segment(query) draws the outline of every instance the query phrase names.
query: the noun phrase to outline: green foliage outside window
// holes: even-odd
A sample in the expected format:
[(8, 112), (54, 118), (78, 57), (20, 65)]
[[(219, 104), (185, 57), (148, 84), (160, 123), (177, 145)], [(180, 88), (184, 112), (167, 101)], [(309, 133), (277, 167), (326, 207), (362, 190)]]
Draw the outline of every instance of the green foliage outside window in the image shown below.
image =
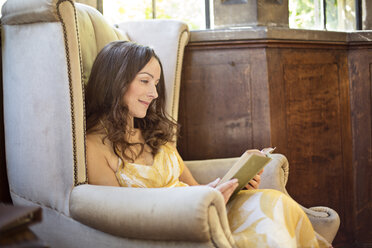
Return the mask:
[(323, 24), (322, 23), (322, 11), (320, 7), (319, 0), (289, 0), (289, 24), (291, 28), (312, 29), (321, 29)]
[(326, 28), (329, 30), (337, 30), (338, 24), (338, 15), (337, 0), (326, 0)]
[[(290, 28), (309, 29), (315, 29), (338, 30), (344, 31), (355, 30), (356, 26), (355, 5), (355, 0), (289, 0), (289, 24)], [(324, 7), (326, 11), (324, 16)]]

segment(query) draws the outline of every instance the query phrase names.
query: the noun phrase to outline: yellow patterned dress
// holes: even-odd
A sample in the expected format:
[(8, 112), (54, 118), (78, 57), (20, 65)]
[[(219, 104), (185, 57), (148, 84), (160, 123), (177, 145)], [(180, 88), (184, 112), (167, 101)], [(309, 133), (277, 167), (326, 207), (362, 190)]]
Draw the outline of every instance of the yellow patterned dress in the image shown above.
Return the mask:
[[(249, 190), (241, 191), (227, 206), (229, 224), (236, 243), (238, 247), (276, 247), (280, 248), (303, 247), (327, 247), (323, 241), (317, 239), (311, 223), (301, 208), (290, 198), (278, 191), (272, 190), (258, 189), (260, 190)], [(119, 158), (119, 165), (116, 175), (120, 185), (124, 187), (142, 187), (147, 188), (170, 187), (189, 186), (178, 180), (184, 168), (184, 164), (176, 149), (172, 145), (166, 144), (161, 147), (159, 151), (155, 156), (153, 165), (149, 166), (124, 162)]]

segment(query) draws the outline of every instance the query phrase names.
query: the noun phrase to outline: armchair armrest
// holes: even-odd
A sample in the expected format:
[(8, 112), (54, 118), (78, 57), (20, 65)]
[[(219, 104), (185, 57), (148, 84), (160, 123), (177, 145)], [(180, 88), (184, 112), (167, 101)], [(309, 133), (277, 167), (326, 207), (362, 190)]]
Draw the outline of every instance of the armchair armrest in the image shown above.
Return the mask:
[(284, 155), (280, 154), (270, 154), (269, 156), (273, 159), (265, 166), (263, 174), (261, 176), (261, 183), (260, 187), (262, 188), (269, 189), (275, 189), (280, 191), (286, 194), (288, 194), (285, 187), (287, 183), (289, 174), (289, 164), (287, 159)]
[[(218, 177), (223, 177), (226, 173), (238, 159), (237, 157), (235, 158), (214, 159), (204, 160), (185, 161), (186, 166), (189, 168), (192, 174), (198, 182), (202, 184), (206, 184), (214, 180)], [(261, 177), (261, 183), (260, 188), (275, 189), (287, 194), (285, 187), (288, 179), (289, 167), (286, 157), (280, 154), (271, 154), (270, 156), (272, 159), (265, 167), (264, 171)]]
[(332, 209), (327, 207), (321, 206), (306, 208), (302, 206), (301, 206), (304, 211), (307, 215), (313, 226), (314, 230), (322, 236), (327, 242), (332, 243), (336, 235), (340, 225), (340, 220), (339, 216), (336, 211)]
[(212, 188), (203, 186), (171, 188), (133, 188), (102, 186), (90, 185), (86, 184), (75, 187), (71, 192), (70, 203), (70, 215), (78, 221), (91, 227), (120, 237), (140, 239), (182, 241), (205, 242), (212, 241), (218, 243), (223, 247), (230, 247), (234, 243), (228, 223), (223, 197), (218, 191)]

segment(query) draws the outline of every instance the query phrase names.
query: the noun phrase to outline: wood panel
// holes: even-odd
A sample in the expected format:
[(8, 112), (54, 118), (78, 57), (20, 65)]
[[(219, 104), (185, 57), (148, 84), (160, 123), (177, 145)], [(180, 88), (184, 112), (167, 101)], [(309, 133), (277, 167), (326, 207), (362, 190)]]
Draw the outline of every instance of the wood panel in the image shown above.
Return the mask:
[(353, 217), (354, 221), (355, 237), (357, 244), (364, 244), (364, 246), (372, 247), (372, 230), (371, 226), (372, 218), (372, 131), (372, 48), (368, 49), (352, 49), (349, 54), (350, 89), (353, 143), (353, 175), (355, 182), (355, 193), (352, 198), (354, 213)]
[[(309, 206), (316, 204), (332, 206), (336, 207), (341, 198), (341, 190), (339, 186), (329, 187), (328, 181), (335, 182), (338, 178), (342, 178), (342, 138), (340, 118), (340, 109), (338, 68), (337, 64), (307, 64), (303, 65), (284, 65), (284, 73), (286, 108), (286, 114), (287, 151), (286, 156), (290, 159), (293, 170), (296, 174), (296, 177), (291, 177), (288, 187), (295, 197), (301, 197), (303, 204)], [(309, 192), (307, 183), (314, 189)], [(320, 191), (324, 188), (321, 195), (315, 191)], [(327, 194), (327, 201), (322, 197)]]
[(335, 241), (339, 243), (352, 241), (351, 218), (351, 208), (347, 203), (353, 189), (345, 182), (352, 182), (351, 173), (351, 149), (350, 145), (351, 141), (350, 117), (348, 90), (347, 55), (346, 50), (328, 48), (316, 49), (315, 48), (285, 49), (275, 48), (269, 49), (268, 53), (271, 102), (281, 103), (271, 105), (271, 116), (273, 121), (271, 125), (272, 143), (277, 146), (279, 152), (285, 154), (290, 163), (290, 175), (287, 188), (291, 196), (306, 207), (317, 206), (327, 206), (333, 208), (339, 213), (341, 220), (341, 228)]
[[(184, 159), (191, 160), (195, 159), (218, 158), (240, 156), (246, 148), (270, 146), (269, 137), (269, 106), (268, 95), (262, 98), (267, 92), (267, 82), (265, 60), (265, 54), (263, 49), (246, 50), (240, 49), (229, 50), (221, 49), (213, 50), (192, 48), (188, 47), (186, 51), (181, 88), (180, 105), (180, 111), (181, 137), (179, 141), (180, 152)], [(189, 50), (197, 50), (195, 53)]]

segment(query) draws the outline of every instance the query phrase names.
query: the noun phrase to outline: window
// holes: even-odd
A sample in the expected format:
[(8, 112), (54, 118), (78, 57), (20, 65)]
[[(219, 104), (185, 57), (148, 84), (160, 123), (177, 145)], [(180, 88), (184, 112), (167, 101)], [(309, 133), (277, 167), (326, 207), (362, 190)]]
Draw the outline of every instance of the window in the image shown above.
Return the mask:
[[(199, 30), (213, 28), (213, 0), (97, 0), (105, 17), (113, 24), (129, 20), (137, 20), (161, 18), (184, 20), (189, 26), (190, 30)], [(360, 4), (362, 0), (288, 0), (289, 16), (289, 27), (297, 29), (309, 29), (337, 31), (349, 31), (361, 29), (360, 12)], [(240, 8), (235, 8), (235, 12), (239, 15)], [(236, 0), (233, 3), (244, 3)]]
[(155, 18), (175, 19), (182, 20), (186, 22), (191, 30), (205, 29), (210, 27), (209, 20), (209, 0), (189, 0), (185, 1), (181, 0), (103, 0), (103, 15), (113, 24), (129, 20), (157, 19)]
[(348, 31), (360, 29), (357, 25), (358, 15), (358, 0), (289, 0), (289, 24), (290, 28), (311, 29), (318, 29), (333, 30)]

